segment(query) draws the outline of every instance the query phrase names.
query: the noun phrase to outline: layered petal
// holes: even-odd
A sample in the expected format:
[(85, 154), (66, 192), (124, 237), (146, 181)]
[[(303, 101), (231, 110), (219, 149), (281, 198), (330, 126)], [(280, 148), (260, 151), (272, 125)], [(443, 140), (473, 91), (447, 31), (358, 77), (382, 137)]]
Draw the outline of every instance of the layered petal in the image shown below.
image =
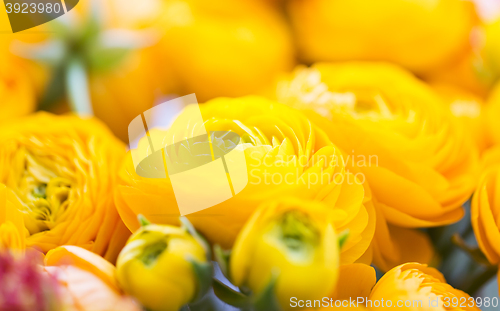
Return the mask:
[(291, 79), (282, 81), (278, 87), (278, 97), (280, 101), (304, 111), (311, 121), (324, 130), (332, 141), (349, 155), (366, 178), (375, 199), (375, 203), (382, 211), (389, 223), (402, 227), (416, 228), (446, 225), (457, 221), (463, 217), (462, 204), (470, 197), (476, 182), (478, 166), (478, 152), (464, 126), (455, 118), (436, 94), (426, 85), (407, 72), (393, 65), (380, 63), (353, 63), (335, 64), (321, 63), (308, 68), (298, 68)]
[[(350, 229), (350, 237), (342, 253), (342, 262), (352, 263), (362, 256), (369, 247), (374, 231), (374, 213), (371, 206), (365, 206), (365, 191), (361, 180), (355, 171), (349, 171), (346, 167), (343, 154), (328, 138), (323, 131), (314, 126), (306, 117), (296, 110), (260, 97), (248, 97), (233, 99), (217, 99), (200, 106), (203, 121), (189, 118), (189, 107), (176, 120), (188, 119), (175, 135), (166, 131), (150, 131), (150, 138), (166, 145), (172, 144), (174, 140), (205, 127), (207, 132), (228, 132), (237, 134), (240, 138), (239, 147), (245, 155), (248, 183), (242, 187), (240, 192), (227, 200), (209, 208), (187, 215), (196, 228), (212, 242), (220, 244), (225, 248), (231, 247), (236, 236), (250, 216), (261, 203), (271, 199), (290, 197), (323, 202), (336, 214), (334, 226), (340, 230)], [(132, 230), (136, 230), (139, 226), (137, 215), (142, 214), (155, 223), (177, 224), (179, 211), (170, 176), (159, 178), (147, 178), (139, 176), (130, 152), (119, 174), (119, 184), (115, 195), (118, 208), (124, 222)], [(208, 157), (209, 151), (204, 154), (202, 144), (183, 147), (182, 152), (190, 150), (191, 154), (198, 154), (202, 157)], [(193, 189), (192, 181), (182, 190), (189, 196), (197, 197), (202, 189)], [(206, 179), (206, 186), (214, 182), (213, 179)], [(147, 144), (147, 137), (141, 140)]]
[[(112, 194), (117, 169), (125, 153), (125, 148), (101, 123), (92, 119), (84, 119), (74, 116), (56, 116), (40, 113), (13, 123), (0, 126), (0, 142), (3, 147), (0, 153), (0, 180), (16, 195), (20, 202), (18, 209), (23, 215), (24, 225), (29, 234), (26, 240), (26, 245), (46, 252), (60, 245), (78, 245), (104, 256), (109, 260), (114, 261), (117, 255), (116, 247), (110, 243), (122, 243), (122, 239), (112, 239), (116, 230), (120, 228), (120, 218), (116, 210)], [(121, 229), (122, 234), (128, 235)]]
[[(372, 302), (367, 301), (366, 306), (368, 310), (374, 310), (378, 309), (376, 301), (380, 304), (383, 299), (385, 301), (384, 306), (387, 306), (389, 301), (392, 303), (392, 307), (399, 306), (403, 310), (443, 310), (455, 310), (480, 311), (474, 304), (469, 302), (470, 296), (464, 292), (458, 290), (447, 284), (441, 273), (435, 269), (422, 264), (414, 263), (407, 263), (394, 268), (383, 276), (377, 283), (370, 294), (369, 298)], [(401, 302), (411, 302), (411, 304), (401, 305)]]

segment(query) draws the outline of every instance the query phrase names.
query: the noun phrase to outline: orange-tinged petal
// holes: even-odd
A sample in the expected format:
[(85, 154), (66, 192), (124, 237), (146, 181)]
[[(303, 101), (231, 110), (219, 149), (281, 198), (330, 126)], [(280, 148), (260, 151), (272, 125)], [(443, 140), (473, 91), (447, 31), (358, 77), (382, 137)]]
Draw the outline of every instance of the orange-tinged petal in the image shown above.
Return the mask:
[(111, 287), (100, 278), (89, 271), (70, 265), (60, 266), (45, 267), (44, 270), (49, 274), (55, 277), (58, 281), (62, 290), (62, 294), (65, 305), (72, 310), (83, 311), (140, 311), (141, 309), (135, 301), (128, 297), (124, 296), (115, 288)]
[(120, 290), (115, 278), (116, 268), (108, 261), (96, 254), (82, 248), (75, 246), (61, 246), (48, 252), (45, 257), (45, 266), (63, 266), (70, 265), (89, 272), (98, 277), (109, 286), (118, 292)]
[(500, 263), (500, 231), (499, 227), (500, 207), (498, 200), (498, 187), (500, 183), (498, 179), (500, 176), (500, 167), (497, 165), (491, 167), (485, 171), (477, 188), (472, 199), (471, 210), (471, 221), (479, 246), (488, 259), (492, 264), (496, 264)]
[(372, 289), (376, 282), (376, 276), (375, 269), (368, 265), (356, 263), (355, 264), (341, 265), (340, 267), (339, 274), (338, 285), (334, 293), (331, 297), (335, 300), (349, 300), (349, 298), (355, 299), (358, 297), (368, 297)]

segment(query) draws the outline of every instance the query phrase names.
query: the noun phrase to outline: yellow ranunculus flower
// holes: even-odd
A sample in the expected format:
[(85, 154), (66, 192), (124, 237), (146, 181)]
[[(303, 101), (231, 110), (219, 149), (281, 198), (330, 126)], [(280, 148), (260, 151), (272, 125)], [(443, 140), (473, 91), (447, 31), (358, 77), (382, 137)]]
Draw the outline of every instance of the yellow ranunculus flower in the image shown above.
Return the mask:
[(279, 12), (268, 4), (252, 0), (223, 0), (208, 2), (204, 0), (166, 0), (165, 5), (162, 45), (163, 57), (169, 61), (185, 93), (196, 93), (199, 100), (204, 101), (221, 96), (233, 97), (265, 92), (267, 87), (280, 72), (289, 70), (294, 65), (294, 53), (292, 40), (286, 22)]
[(26, 240), (27, 247), (34, 247), (46, 252), (60, 245), (78, 245), (104, 256), (111, 261), (115, 259), (128, 236), (127, 232), (116, 210), (112, 194), (115, 183), (115, 175), (125, 153), (125, 146), (119, 141), (98, 121), (91, 119), (82, 119), (76, 116), (54, 116), (43, 112), (14, 122), (7, 123), (0, 125), (0, 181), (13, 191), (23, 204), (18, 206), (23, 215), (24, 223), (29, 235)]
[(485, 113), (484, 114), (486, 118), (487, 135), (490, 143), (496, 145), (500, 144), (500, 128), (498, 125), (498, 116), (500, 116), (500, 81), (494, 87), (489, 95), (485, 109)]
[[(392, 303), (392, 308), (398, 307), (399, 310), (418, 311), (444, 311), (448, 310), (465, 311), (480, 311), (469, 299), (469, 295), (447, 284), (442, 274), (437, 270), (418, 263), (408, 263), (397, 267), (386, 273), (376, 284), (368, 298), (371, 302), (367, 301), (366, 306), (367, 310), (374, 310), (383, 309), (382, 306), (376, 307), (377, 300), (380, 303), (383, 299), (386, 309), (388, 303)], [(405, 302), (413, 304), (411, 306), (400, 306)], [(472, 306), (462, 307), (469, 304)]]
[[(168, 86), (174, 78), (168, 75), (167, 70), (161, 72), (161, 76), (157, 78), (158, 63), (162, 56), (151, 48), (146, 50), (134, 51), (129, 54), (119, 66), (107, 72), (92, 72), (89, 77), (90, 94), (95, 116), (104, 121), (113, 131), (117, 137), (126, 142), (128, 141), (128, 124), (139, 114), (151, 108), (157, 99), (158, 95), (162, 93), (161, 89), (165, 88), (167, 92), (172, 91), (172, 87)], [(159, 85), (160, 81), (164, 85)]]
[(183, 228), (164, 225), (149, 224), (141, 228), (131, 236), (118, 258), (117, 265), (117, 277), (120, 285), (125, 292), (133, 296), (141, 302), (144, 307), (154, 311), (176, 311), (194, 299), (200, 290), (201, 285), (194, 270), (192, 261), (205, 265), (207, 261), (207, 255), (203, 246)]
[(480, 248), (485, 255), (492, 264), (500, 264), (500, 224), (498, 216), (500, 215), (500, 203), (498, 199), (497, 187), (500, 176), (500, 150), (498, 147), (484, 153), (484, 170), (477, 188), (472, 199), (471, 210), (471, 222)]
[[(350, 235), (342, 251), (341, 263), (351, 263), (359, 259), (367, 250), (372, 240), (375, 224), (373, 207), (365, 204), (364, 189), (357, 175), (346, 170), (342, 154), (320, 129), (315, 126), (300, 112), (270, 100), (258, 97), (245, 97), (233, 99), (220, 98), (199, 106), (204, 119), (204, 125), (207, 131), (230, 131), (239, 134), (247, 163), (248, 183), (243, 190), (231, 198), (214, 206), (187, 216), (196, 228), (212, 242), (220, 244), (224, 248), (230, 248), (233, 244), (236, 236), (250, 216), (261, 203), (271, 199), (291, 196), (308, 200), (323, 201), (330, 208), (338, 213), (334, 223), (339, 232), (350, 229)], [(136, 172), (130, 152), (119, 175), (119, 183), (115, 196), (120, 214), (128, 227), (133, 231), (139, 227), (137, 215), (142, 214), (155, 223), (177, 224), (179, 212), (169, 176), (162, 179), (141, 177)], [(203, 125), (192, 120), (185, 130), (190, 131)], [(190, 189), (195, 197), (200, 189)], [(162, 141), (170, 141), (171, 137), (164, 137)], [(187, 115), (188, 108), (179, 117)]]
[[(364, 264), (357, 263), (353, 264), (343, 265), (339, 267), (339, 277), (337, 282), (337, 286), (333, 294), (329, 296), (329, 302), (322, 301), (320, 311), (337, 310), (365, 311), (365, 309), (361, 303), (358, 306), (348, 305), (351, 300), (357, 301), (358, 297), (368, 297), (372, 289), (376, 282), (376, 273), (374, 268)], [(309, 311), (318, 310), (317, 308), (315, 309), (306, 309)]]
[[(443, 64), (440, 66), (422, 76), (423, 79), (433, 84), (440, 83), (454, 85), (483, 98), (487, 96), (492, 83), (492, 78), (489, 73), (484, 70), (481, 66), (477, 66), (482, 62), (474, 44), (471, 44), (461, 55), (450, 63)], [(475, 42), (479, 40), (471, 40)]]
[(377, 222), (373, 244), (373, 263), (379, 269), (384, 272), (388, 271), (394, 267), (409, 262), (431, 263), (434, 256), (434, 250), (432, 242), (429, 236), (424, 232), (417, 229), (405, 228), (389, 224), (384, 215), (381, 208), (376, 208), (376, 218)]
[(440, 95), (446, 108), (450, 109), (453, 116), (461, 121), (462, 125), (471, 135), (477, 146), (480, 151), (485, 150), (488, 144), (483, 109), (484, 103), (481, 98), (464, 90), (450, 84), (436, 83), (432, 85), (433, 89)]
[(8, 44), (0, 41), (0, 62), (3, 64), (0, 67), (0, 123), (4, 122), (13, 118), (26, 115), (34, 111), (36, 106), (35, 91), (28, 75), (22, 70), (20, 70), (20, 65), (17, 59), (16, 59), (6, 51)]
[[(124, 58), (112, 67), (105, 70), (94, 70), (89, 67), (89, 89), (94, 115), (106, 123), (119, 139), (128, 142), (128, 124), (139, 114), (151, 108), (160, 96), (176, 91), (176, 83), (170, 65), (165, 64), (165, 56), (155, 40), (159, 40), (163, 28), (156, 23), (162, 15), (167, 14), (162, 0), (144, 0), (139, 2), (128, 0), (104, 0), (102, 1), (81, 1), (74, 11), (70, 12), (73, 21), (83, 28), (83, 21), (93, 18), (92, 6), (97, 6), (98, 15), (103, 26), (100, 30), (101, 34), (106, 31), (119, 29), (124, 32), (122, 38), (131, 42), (150, 41), (150, 47), (130, 49)], [(107, 39), (113, 45), (114, 35)], [(92, 48), (88, 41), (83, 48)], [(157, 38), (149, 38), (152, 33), (156, 34)], [(151, 33), (141, 32), (145, 29)]]
[(234, 284), (239, 287), (244, 286), (252, 290), (257, 295), (263, 291), (275, 277), (275, 295), (284, 310), (290, 310), (290, 297), (307, 300), (322, 299), (333, 292), (338, 277), (339, 259), (339, 245), (334, 225), (335, 212), (323, 203), (302, 201), (295, 199), (283, 199), (278, 201), (264, 203), (252, 216), (239, 234), (232, 251), (230, 261), (230, 275)]
[[(315, 64), (312, 68), (299, 68), (291, 79), (280, 83), (278, 90), (279, 100), (305, 112), (310, 119), (327, 133), (333, 143), (351, 155), (351, 160), (364, 175), (373, 193), (377, 207), (381, 208), (383, 216), (393, 225), (411, 228), (439, 226), (456, 222), (465, 214), (461, 206), (472, 194), (476, 181), (478, 152), (465, 130), (444, 106), (439, 97), (426, 85), (407, 72), (395, 66), (381, 63), (361, 63), (327, 64)], [(367, 162), (356, 163), (359, 158), (372, 160)]]
[(444, 63), (449, 62), (466, 48), (472, 28), (476, 22), (473, 4), (459, 0), (438, 0), (434, 1), (418, 0), (414, 1), (390, 0), (369, 1), (363, 0), (291, 0), (289, 9), (296, 36), (301, 57), (309, 62), (359, 60), (378, 60), (394, 62), (414, 71), (421, 72), (428, 71)]
[(25, 233), (26, 235), (24, 224), (23, 217), (20, 211), (21, 205), (16, 196), (4, 185), (0, 183), (0, 252), (8, 249), (13, 250), (24, 251), (25, 245)]
[(487, 71), (484, 73), (490, 76), (488, 78), (495, 80), (500, 77), (500, 55), (499, 57), (500, 49), (500, 18), (497, 18), (496, 20), (484, 23), (481, 28), (482, 34), (482, 41), (480, 46), (478, 47), (482, 62), (482, 66), (485, 67), (480, 69)]

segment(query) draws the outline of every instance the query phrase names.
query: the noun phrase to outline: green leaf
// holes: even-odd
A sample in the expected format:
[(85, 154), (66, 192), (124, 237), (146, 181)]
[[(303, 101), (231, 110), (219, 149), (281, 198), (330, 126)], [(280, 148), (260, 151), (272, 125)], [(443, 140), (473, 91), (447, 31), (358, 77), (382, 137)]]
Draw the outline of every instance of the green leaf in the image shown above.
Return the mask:
[(198, 290), (197, 294), (195, 298), (192, 302), (194, 302), (202, 298), (208, 291), (211, 288), (212, 284), (213, 271), (213, 267), (211, 263), (201, 263), (197, 261), (192, 259), (188, 259), (192, 265), (198, 282)]
[(280, 306), (275, 294), (275, 291), (277, 279), (277, 275), (275, 273), (266, 287), (255, 299), (253, 303), (254, 309), (260, 311), (281, 311), (282, 309)]
[(229, 261), (231, 253), (231, 250), (223, 250), (221, 246), (217, 244), (213, 246), (214, 252), (214, 256), (216, 261), (219, 265), (221, 271), (226, 278), (228, 278), (229, 274)]
[(251, 297), (245, 295), (234, 290), (230, 288), (219, 280), (214, 278), (213, 283), (213, 289), (216, 296), (222, 301), (229, 305), (247, 310), (252, 308), (252, 301)]
[(138, 215), (138, 220), (142, 228), (143, 227), (144, 227), (151, 224), (151, 223), (146, 217), (141, 214)]
[(85, 46), (94, 44), (97, 39), (100, 32), (103, 28), (102, 23), (103, 18), (101, 13), (97, 4), (91, 2), (90, 8), (90, 12), (89, 16), (85, 19), (84, 24), (80, 33), (78, 39), (82, 45)]
[(349, 235), (349, 229), (346, 229), (338, 235), (339, 250), (340, 248), (341, 250), (344, 244), (345, 244), (348, 239)]

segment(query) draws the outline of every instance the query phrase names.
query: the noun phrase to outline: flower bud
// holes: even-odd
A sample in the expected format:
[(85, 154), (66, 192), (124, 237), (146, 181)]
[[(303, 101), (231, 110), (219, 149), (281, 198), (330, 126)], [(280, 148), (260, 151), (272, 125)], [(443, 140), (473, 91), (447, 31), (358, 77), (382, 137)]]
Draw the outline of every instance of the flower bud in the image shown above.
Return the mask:
[(148, 224), (142, 227), (131, 236), (118, 258), (117, 265), (117, 277), (121, 288), (141, 302), (143, 306), (153, 311), (177, 311), (184, 305), (192, 301), (202, 292), (210, 278), (199, 278), (198, 268), (212, 269), (207, 262), (207, 255), (204, 248), (186, 229), (172, 226)]
[(339, 255), (339, 243), (334, 230), (331, 210), (321, 203), (304, 201), (289, 198), (275, 202), (266, 203), (259, 208), (245, 226), (236, 241), (230, 261), (230, 274), (235, 285), (242, 287), (247, 287), (257, 296), (270, 287), (270, 282), (274, 282), (274, 294), (282, 308), (286, 310), (291, 307), (289, 301), (291, 297), (307, 300), (320, 299), (332, 293), (334, 289), (338, 275)]

